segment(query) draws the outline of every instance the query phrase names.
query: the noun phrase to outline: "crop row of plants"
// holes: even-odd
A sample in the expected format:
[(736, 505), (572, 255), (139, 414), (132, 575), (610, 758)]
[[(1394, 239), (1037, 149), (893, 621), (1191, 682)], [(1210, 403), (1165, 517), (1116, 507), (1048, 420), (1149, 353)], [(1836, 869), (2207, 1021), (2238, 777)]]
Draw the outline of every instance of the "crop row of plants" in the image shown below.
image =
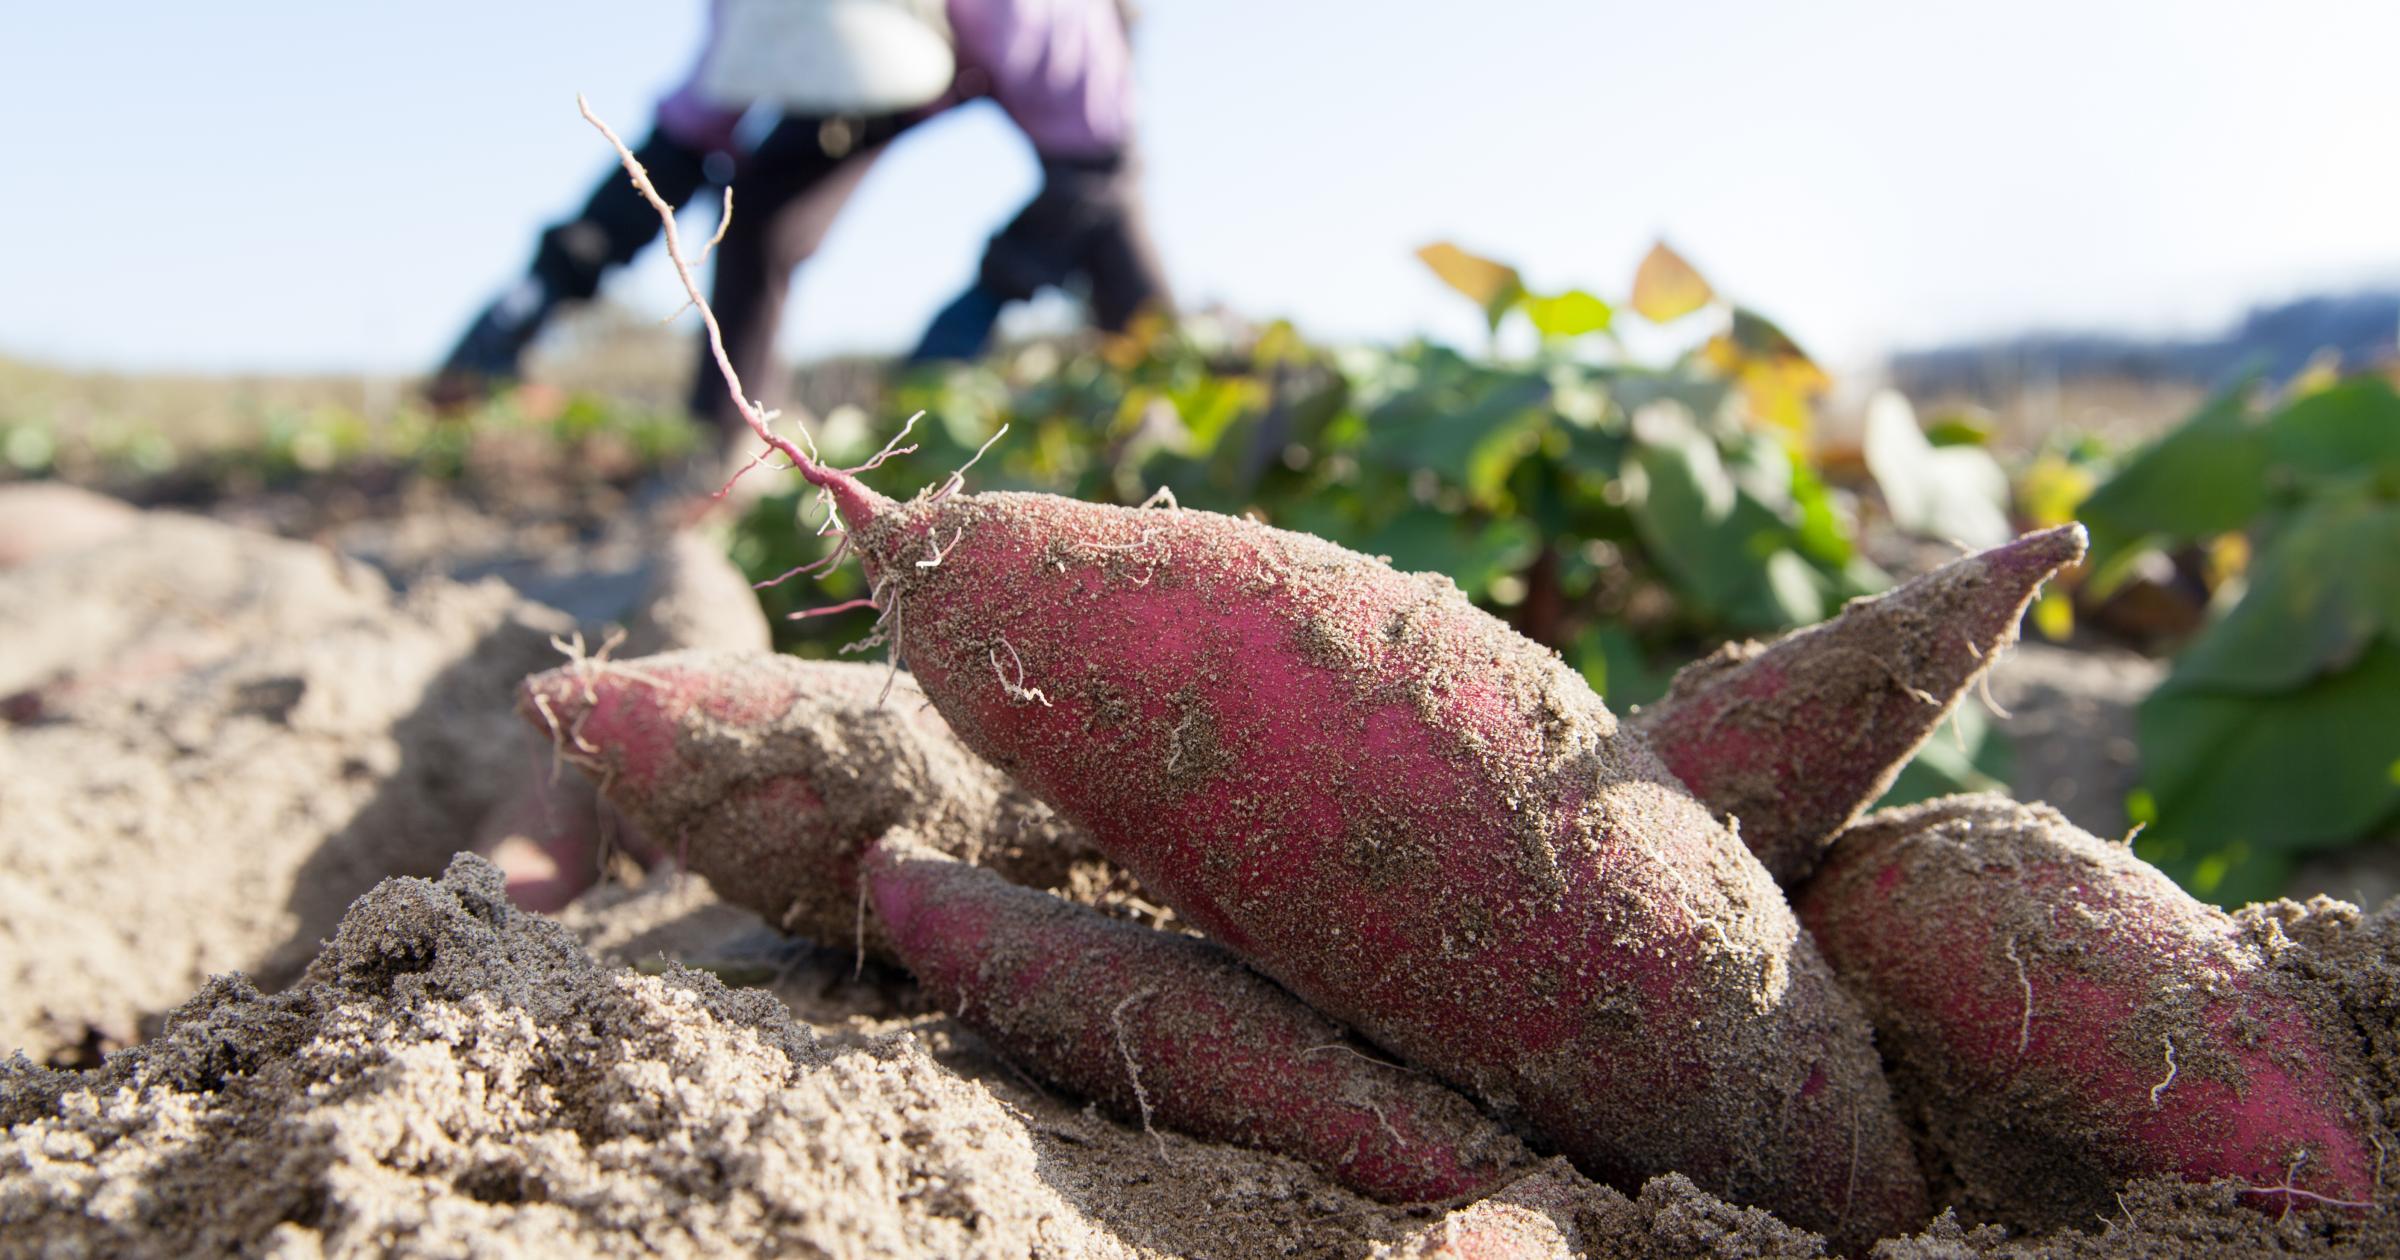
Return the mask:
[[(1512, 267), (1439, 244), (1421, 252), (1432, 272), (1482, 312), (1494, 337), (1475, 353), (1421, 339), (1393, 347), (1320, 347), (1282, 322), (1240, 332), (1213, 321), (1144, 324), (1129, 335), (1079, 347), (1043, 342), (981, 362), (901, 376), (871, 418), (855, 408), (825, 416), (815, 436), (835, 464), (862, 462), (890, 437), (888, 418), (921, 412), (913, 455), (877, 469), (878, 488), (901, 496), (940, 481), (1008, 427), (976, 467), (978, 488), (1032, 488), (1099, 502), (1139, 503), (1163, 486), (1185, 505), (1254, 516), (1453, 579), (1472, 598), (1567, 657), (1615, 704), (1642, 704), (1663, 690), (1663, 666), (1732, 635), (1763, 635), (1817, 620), (1890, 579), (1860, 551), (1860, 484), (1875, 482), (1901, 528), (1981, 546), (2007, 538), (2008, 481), (1990, 455), (1971, 444), (1935, 445), (1898, 398), (1880, 399), (1864, 446), (1828, 461), (1817, 439), (1826, 375), (1771, 319), (1729, 301), (1664, 245), (1650, 252), (1622, 301), (1579, 290), (1536, 292)], [(756, 504), (734, 542), (736, 560), (763, 579), (818, 558), (825, 544), (802, 525), (797, 490)], [(1907, 795), (1989, 783), (2006, 755), (1976, 713), (1934, 748), (1901, 789)], [(784, 621), (787, 649), (827, 655), (866, 634), (863, 615)], [(786, 615), (864, 595), (853, 572), (769, 589), (770, 610)], [(1671, 352), (1644, 361), (1627, 342), (1673, 344)]]
[(80, 379), (0, 361), (0, 478), (54, 477), (147, 501), (200, 501), (307, 483), (316, 478), (421, 477), (452, 483), (540, 468), (547, 475), (626, 483), (686, 456), (699, 445), (694, 429), (673, 411), (538, 387), (506, 391), (464, 414), (439, 414), (403, 393), (384, 406), (321, 397), (325, 390), (246, 391), (196, 381), (140, 387), (104, 378)]
[[(869, 410), (843, 406), (820, 418), (815, 437), (835, 464), (864, 461), (914, 412), (916, 453), (877, 469), (878, 487), (905, 497), (977, 456), (978, 487), (1046, 490), (1098, 502), (1138, 503), (1166, 487), (1187, 505), (1257, 517), (1452, 578), (1474, 600), (1560, 652), (1620, 708), (1659, 696), (1669, 667), (1720, 640), (1807, 624), (1890, 581), (1861, 549), (1862, 527), (1983, 547), (2025, 528), (2083, 519), (2095, 534), (2083, 602), (2105, 598), (2147, 555), (2166, 552), (2215, 593), (2210, 617), (2139, 714), (2144, 783), (2128, 803), (2141, 853), (2205, 896), (2232, 903), (2274, 894), (2299, 860), (2400, 826), (2400, 398), (2383, 378), (2314, 372), (2273, 395), (2252, 383), (2227, 390), (2151, 446), (2124, 453), (2077, 432), (2054, 432), (2004, 472), (1972, 422), (1946, 417), (1924, 427), (1896, 394), (1875, 398), (1856, 437), (1828, 444), (1819, 421), (1827, 376), (1773, 320), (1731, 301), (1664, 245), (1650, 252), (1624, 295), (1536, 291), (1515, 268), (1444, 244), (1420, 252), (1431, 273), (1479, 310), (1491, 335), (1484, 345), (1324, 346), (1283, 323), (1149, 322), (1116, 339), (1032, 342), (977, 363), (901, 373)], [(441, 417), (404, 400), (377, 410), (341, 401), (246, 400), (205, 439), (157, 420), (176, 400), (95, 408), (93, 395), (0, 362), (0, 477), (56, 476), (150, 500), (190, 500), (369, 474), (468, 484), (556, 475), (626, 486), (691, 454), (698, 439), (673, 412), (533, 387), (504, 393), (470, 415)], [(1978, 706), (1965, 706), (1953, 735), (1931, 742), (1893, 793), (1904, 800), (2005, 778), (2009, 754)], [(728, 541), (739, 565), (764, 580), (823, 554), (798, 489), (784, 489), (752, 504)], [(867, 634), (865, 615), (780, 620), (785, 650), (825, 657)], [(765, 590), (769, 611), (787, 615), (864, 595), (854, 569)], [(2043, 633), (2064, 638), (2074, 620), (2068, 593), (2054, 589), (2033, 611)]]

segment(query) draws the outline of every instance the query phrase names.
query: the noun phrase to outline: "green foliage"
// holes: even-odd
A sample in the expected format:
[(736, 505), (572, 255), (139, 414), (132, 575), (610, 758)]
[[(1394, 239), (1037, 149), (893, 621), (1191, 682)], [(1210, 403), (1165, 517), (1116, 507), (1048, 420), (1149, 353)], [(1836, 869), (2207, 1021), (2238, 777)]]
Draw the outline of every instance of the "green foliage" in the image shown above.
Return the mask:
[[(1793, 341), (1763, 317), (1722, 305), (1686, 263), (1646, 261), (1652, 303), (1693, 340), (1666, 363), (1632, 362), (1615, 335), (1631, 312), (1581, 289), (1536, 292), (1517, 269), (1443, 243), (1419, 252), (1436, 276), (1474, 304), (1496, 336), (1520, 318), (1537, 335), (1530, 355), (1468, 354), (1431, 342), (1338, 349), (1310, 345), (1282, 323), (1239, 337), (1206, 322), (1152, 328), (1079, 349), (1040, 344), (988, 362), (903, 376), (879, 406), (888, 413), (925, 413), (910, 439), (920, 450), (877, 471), (879, 489), (904, 495), (944, 477), (1005, 423), (1011, 432), (976, 469), (979, 488), (1034, 488), (1127, 504), (1169, 486), (1185, 505), (1256, 516), (1451, 578), (1472, 598), (1563, 653), (1621, 704), (1654, 697), (1663, 680), (1655, 664), (1731, 634), (1763, 634), (1819, 619), (1842, 600), (1885, 584), (1854, 549), (1855, 511), (1812, 465), (1804, 436), (1822, 378)], [(736, 542), (736, 559), (762, 579), (817, 558), (825, 545), (791, 524), (801, 499), (791, 492), (757, 506)], [(863, 617), (792, 622), (788, 646), (821, 654), (862, 633)], [(829, 418), (819, 439), (835, 462), (861, 462), (875, 446), (856, 412)], [(851, 596), (842, 580), (773, 588), (770, 605), (785, 613)], [(1760, 415), (1758, 401), (1801, 417)]]
[(2213, 622), (2179, 656), (2168, 679), (2143, 706), (2139, 723), (2146, 779), (2132, 806), (2145, 827), (2139, 849), (2201, 894), (2230, 903), (2274, 894), (2300, 856), (2354, 843), (2400, 820), (2400, 397), (2382, 380), (2362, 376), (2262, 410), (2249, 386), (2227, 391), (2125, 466), (2084, 503), (2102, 564), (2120, 560), (2142, 545), (2188, 545), (2239, 532), (2254, 557), (2243, 580), (2222, 591)]
[[(875, 471), (877, 488), (902, 497), (942, 480), (1006, 423), (1010, 432), (976, 466), (977, 489), (1028, 488), (1129, 505), (1169, 487), (1183, 505), (1255, 517), (1452, 578), (1470, 598), (1557, 650), (1620, 708), (1657, 698), (1674, 663), (1729, 635), (1762, 635), (1821, 619), (1845, 600), (1887, 584), (1857, 552), (1854, 503), (1820, 474), (1807, 439), (1823, 377), (1789, 336), (1762, 316), (1725, 305), (1684, 261), (1656, 250), (1628, 302), (1615, 305), (1580, 289), (1538, 292), (1516, 268), (1439, 244), (1419, 258), (1481, 313), (1495, 346), (1479, 356), (1429, 342), (1336, 349), (1309, 344), (1281, 322), (1241, 336), (1202, 320), (1077, 347), (1040, 343), (983, 362), (904, 375), (876, 405), (885, 414), (925, 413), (908, 439), (920, 449)], [(759, 502), (736, 535), (735, 559), (761, 580), (821, 558), (828, 544), (795, 519), (822, 520), (796, 490)], [(867, 635), (871, 612), (782, 622), (786, 650), (825, 656)], [(786, 615), (863, 595), (854, 571), (797, 580), (765, 591), (770, 611)], [(861, 411), (843, 408), (820, 424), (819, 443), (835, 464), (862, 463), (879, 446)], [(1647, 308), (1689, 342), (1664, 362), (1633, 361), (1616, 334)], [(1918, 773), (1928, 792), (1987, 782), (1964, 753)], [(1536, 334), (1530, 354), (1502, 356), (1499, 337), (1520, 320)]]
[(505, 481), (535, 471), (556, 480), (628, 483), (690, 454), (699, 446), (698, 431), (674, 411), (631, 406), (594, 396), (534, 388), (506, 391), (461, 414), (437, 415), (409, 398), (370, 413), (349, 402), (325, 399), (208, 398), (218, 413), (204, 431), (182, 422), (177, 396), (135, 396), (95, 406), (68, 383), (36, 381), (47, 387), (0, 398), (0, 478), (52, 476), (102, 488), (140, 501), (163, 497), (187, 500), (363, 477), (387, 484), (410, 475), (448, 481), (488, 477)]
[(2187, 543), (2247, 526), (2266, 506), (2267, 484), (2262, 436), (2255, 421), (2251, 386), (2246, 383), (2220, 393), (2174, 431), (2139, 453), (2081, 503), (2080, 516), (2093, 537), (2089, 563), (2104, 579), (2144, 545)]
[(1888, 390), (1871, 401), (1865, 422), (1864, 455), (1895, 523), (1912, 533), (1953, 540), (1977, 549), (1998, 546), (2015, 535), (2007, 514), (2011, 490), (2009, 479), (1996, 460), (1978, 445), (1955, 440), (1960, 434), (1951, 429), (1952, 443), (1937, 446), (1922, 429), (1905, 399)]

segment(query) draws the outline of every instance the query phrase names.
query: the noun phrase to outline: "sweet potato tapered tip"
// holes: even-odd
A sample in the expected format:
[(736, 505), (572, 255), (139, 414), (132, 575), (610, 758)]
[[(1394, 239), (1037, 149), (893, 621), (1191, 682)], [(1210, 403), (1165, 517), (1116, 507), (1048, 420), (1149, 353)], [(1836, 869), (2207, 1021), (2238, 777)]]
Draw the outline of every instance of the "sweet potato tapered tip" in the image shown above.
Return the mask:
[[(991, 864), (1010, 878), (1048, 887), (1090, 852), (1080, 835), (959, 744), (908, 678), (871, 665), (808, 661), (757, 652), (686, 651), (620, 662), (580, 662), (536, 675), (521, 685), (519, 709), (662, 851), (679, 855), (726, 897), (784, 929), (825, 944), (849, 945), (857, 933), (857, 861), (864, 848), (895, 825), (916, 824), (951, 852)], [(880, 937), (870, 931), (865, 945), (882, 954)]]
[(874, 909), (903, 962), (952, 1011), (1018, 1065), (1101, 1103), (1124, 1119), (1290, 1155), (1363, 1193), (1389, 1201), (1436, 1200), (1484, 1190), (1531, 1161), (1523, 1146), (1463, 1097), (1417, 1072), (1369, 1058), (1341, 1028), (1213, 944), (1120, 921), (946, 857), (901, 831), (868, 851), (864, 874)]
[(2071, 524), (2029, 534), (2000, 547), (1969, 555), (1878, 596), (1853, 601), (1837, 617), (1766, 644), (1732, 644), (1679, 673), (1668, 695), (1632, 720), (1677, 777), (1718, 814), (1738, 820), (1742, 838), (1786, 888), (1807, 875), (1836, 834), (1881, 795), (1977, 679), (2015, 639), (2025, 610), (2045, 580), (2082, 557), (2088, 544), (2082, 526)]

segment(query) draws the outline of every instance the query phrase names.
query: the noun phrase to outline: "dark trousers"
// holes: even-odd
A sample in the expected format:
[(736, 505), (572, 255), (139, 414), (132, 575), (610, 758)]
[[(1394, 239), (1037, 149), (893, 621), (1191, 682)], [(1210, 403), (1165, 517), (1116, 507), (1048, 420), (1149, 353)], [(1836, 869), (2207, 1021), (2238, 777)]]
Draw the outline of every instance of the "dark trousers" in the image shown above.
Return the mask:
[[(586, 301), (596, 294), (606, 271), (626, 264), (662, 232), (658, 216), (621, 169), (612, 169), (573, 218), (548, 228), (540, 237), (531, 270), (555, 301)], [(707, 183), (707, 154), (687, 147), (660, 132), (655, 132), (634, 151), (661, 197), (679, 210)]]
[[(727, 357), (752, 397), (775, 406), (785, 384), (775, 376), (773, 350), (794, 271), (817, 251), (838, 215), (879, 155), (919, 118), (913, 114), (859, 119), (789, 118), (778, 124), (744, 161), (742, 176), (736, 180), (732, 224), (716, 251), (711, 305), (718, 317)], [(744, 424), (704, 338), (690, 393), (690, 407), (736, 436)]]
[[(813, 255), (876, 158), (921, 115), (856, 118), (788, 118), (740, 162), (732, 223), (714, 255), (713, 305), (729, 359), (751, 396), (773, 405), (783, 392), (772, 353), (795, 269)], [(1099, 158), (1043, 160), (1043, 184), (1033, 199), (988, 244), (974, 288), (930, 328), (917, 356), (968, 357), (983, 350), (1000, 307), (1052, 286), (1084, 289), (1099, 327), (1119, 332), (1145, 307), (1168, 307), (1168, 290), (1138, 194), (1138, 165), (1130, 153)], [(598, 186), (576, 216), (543, 232), (532, 268), (554, 301), (588, 300), (607, 272), (630, 261), (661, 233), (655, 212), (620, 172)], [(707, 156), (654, 133), (636, 152), (661, 196), (679, 209), (709, 185)], [(704, 338), (689, 399), (693, 412), (736, 434), (744, 424)]]
[(974, 358), (985, 351), (1002, 305), (1031, 297), (1045, 287), (1081, 288), (1099, 328), (1121, 332), (1143, 308), (1172, 309), (1163, 267), (1149, 233), (1138, 185), (1139, 165), (1131, 151), (1096, 158), (1043, 158), (1043, 184), (1033, 199), (988, 244), (976, 282), (938, 315), (910, 356), (913, 361)]

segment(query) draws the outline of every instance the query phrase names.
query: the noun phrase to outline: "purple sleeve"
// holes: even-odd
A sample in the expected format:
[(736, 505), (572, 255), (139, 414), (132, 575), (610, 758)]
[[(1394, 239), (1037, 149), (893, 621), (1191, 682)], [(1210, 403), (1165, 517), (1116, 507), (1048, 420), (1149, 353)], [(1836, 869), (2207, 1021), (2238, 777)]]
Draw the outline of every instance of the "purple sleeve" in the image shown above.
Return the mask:
[(962, 81), (980, 77), (982, 90), (995, 100), (1045, 157), (1101, 157), (1123, 150), (1132, 136), (1134, 106), (1130, 48), (1115, 0), (947, 0)]
[(699, 88), (700, 74), (719, 36), (722, 0), (712, 0), (707, 13), (704, 38), (690, 70), (679, 85), (657, 103), (655, 123), (658, 130), (691, 149), (706, 151), (729, 151), (733, 145), (733, 134), (745, 111), (720, 105), (708, 99)]

